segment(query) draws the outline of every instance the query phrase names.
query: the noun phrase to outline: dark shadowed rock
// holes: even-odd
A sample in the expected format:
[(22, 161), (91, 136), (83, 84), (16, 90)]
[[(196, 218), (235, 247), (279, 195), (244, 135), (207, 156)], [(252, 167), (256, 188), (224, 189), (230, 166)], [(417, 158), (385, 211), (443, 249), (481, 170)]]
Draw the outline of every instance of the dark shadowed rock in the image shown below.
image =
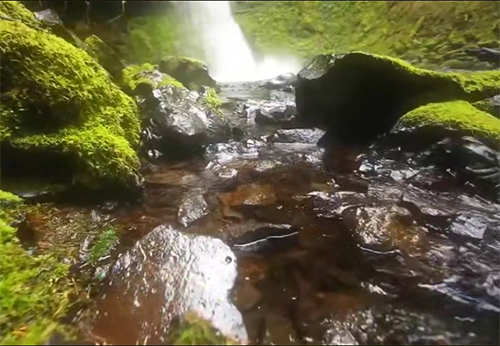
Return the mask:
[(478, 60), (490, 63), (494, 65), (495, 66), (500, 67), (500, 51), (495, 49), (487, 48), (482, 47), (484, 48), (470, 49), (466, 49), (465, 52), (470, 55), (476, 57)]
[[(361, 144), (369, 143), (377, 136), (389, 130), (401, 116), (422, 105), (434, 102), (454, 100), (476, 101), (498, 94), (499, 73), (493, 71), (464, 74), (438, 72), (416, 68), (401, 60), (358, 52), (347, 54), (326, 54), (317, 56), (297, 75), (296, 92), (296, 102), (299, 117), (309, 125), (325, 129), (337, 142)], [(436, 115), (436, 122), (440, 117)]]
[(500, 94), (490, 98), (473, 103), (472, 105), (480, 110), (488, 113), (496, 117), (496, 118), (500, 118)]

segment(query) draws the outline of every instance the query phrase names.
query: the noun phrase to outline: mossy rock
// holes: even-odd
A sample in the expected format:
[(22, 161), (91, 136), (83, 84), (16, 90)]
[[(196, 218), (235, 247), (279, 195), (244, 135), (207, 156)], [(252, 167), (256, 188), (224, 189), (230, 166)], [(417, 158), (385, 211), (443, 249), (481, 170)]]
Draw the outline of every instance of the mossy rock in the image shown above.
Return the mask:
[(202, 86), (217, 87), (217, 83), (209, 74), (207, 66), (202, 62), (198, 60), (186, 57), (170, 56), (162, 59), (159, 65), (160, 72), (168, 74), (181, 82), (186, 87), (191, 90), (201, 91)]
[(33, 28), (42, 30), (45, 26), (38, 20), (36, 18), (34, 14), (18, 1), (0, 1), (0, 14), (2, 21), (6, 20), (15, 21), (19, 21)]
[(481, 100), (473, 103), (473, 106), (482, 111), (490, 114), (497, 118), (500, 118), (500, 94), (483, 100)]
[(226, 337), (218, 330), (212, 326), (210, 322), (202, 318), (197, 314), (193, 312), (189, 312), (179, 318), (169, 337), (173, 345), (238, 345), (239, 343)]
[[(112, 83), (107, 72), (91, 57), (84, 51), (45, 31), (35, 29), (17, 21), (1, 21), (0, 26), (0, 52), (2, 56), (1, 81), (2, 79), (0, 138), (2, 146), (2, 174), (18, 174), (17, 169), (23, 170), (28, 174), (36, 175), (40, 172), (30, 164), (32, 160), (45, 163), (39, 168), (51, 169), (50, 175), (65, 181), (92, 188), (119, 187), (124, 190), (137, 187), (139, 178), (139, 162), (136, 152), (140, 138), (140, 125), (137, 106), (133, 100)], [(44, 162), (44, 156), (51, 159)], [(7, 160), (10, 164), (4, 165)]]
[(328, 130), (332, 138), (345, 143), (369, 143), (379, 135), (391, 129), (400, 117), (418, 107), (431, 103), (458, 100), (473, 102), (497, 95), (500, 87), (500, 71), (487, 71), (463, 73), (452, 72), (448, 73), (422, 69), (413, 66), (400, 59), (360, 52), (346, 54), (325, 54), (317, 56), (298, 75), (296, 90), (296, 100), (299, 117), (309, 124)]
[(84, 40), (85, 50), (101, 64), (111, 75), (115, 80), (120, 81), (122, 78), (122, 72), (125, 67), (125, 65), (120, 59), (118, 55), (104, 42), (100, 38), (95, 35), (91, 35)]
[(122, 75), (123, 75), (122, 87), (128, 94), (139, 96), (145, 96), (152, 92), (152, 90), (168, 85), (171, 85), (178, 88), (184, 88), (183, 84), (174, 78), (164, 73), (162, 73), (157, 70), (157, 66), (147, 63), (140, 65), (131, 65), (126, 67), (123, 71)]
[(476, 108), (468, 102), (460, 100), (435, 103), (431, 103), (421, 106), (410, 111), (400, 118), (396, 126), (410, 127), (421, 126), (438, 126), (452, 130), (458, 130), (463, 134), (468, 135), (494, 143), (496, 142), (500, 143), (500, 119), (496, 118), (491, 115)]

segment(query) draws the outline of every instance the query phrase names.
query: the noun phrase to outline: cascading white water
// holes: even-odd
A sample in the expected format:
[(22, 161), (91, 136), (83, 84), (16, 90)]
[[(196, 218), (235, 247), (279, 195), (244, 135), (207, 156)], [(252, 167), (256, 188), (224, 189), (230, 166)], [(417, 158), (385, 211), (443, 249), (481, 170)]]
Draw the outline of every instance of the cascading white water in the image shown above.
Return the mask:
[(297, 73), (301, 66), (296, 59), (289, 57), (268, 56), (260, 61), (256, 60), (248, 43), (239, 26), (233, 18), (229, 1), (188, 1), (186, 2), (175, 2), (182, 8), (182, 12), (187, 16), (190, 38), (196, 37), (198, 43), (202, 45), (203, 51), (203, 57), (197, 56), (206, 62), (213, 78), (220, 82), (236, 82), (261, 80), (271, 78), (283, 73)]

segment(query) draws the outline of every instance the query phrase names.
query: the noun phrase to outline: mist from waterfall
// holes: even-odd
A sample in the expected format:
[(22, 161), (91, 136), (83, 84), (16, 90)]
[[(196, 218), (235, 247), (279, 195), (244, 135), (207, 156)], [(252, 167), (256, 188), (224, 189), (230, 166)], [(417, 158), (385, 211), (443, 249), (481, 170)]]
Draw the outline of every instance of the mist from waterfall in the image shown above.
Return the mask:
[(280, 74), (289, 72), (297, 73), (301, 67), (299, 61), (293, 57), (287, 56), (264, 56), (261, 60), (256, 59), (250, 46), (240, 28), (232, 16), (230, 1), (179, 1), (175, 3), (185, 21), (185, 40), (189, 40), (183, 48), (187, 54), (205, 61), (213, 78), (220, 82), (235, 82), (254, 81), (272, 78)]

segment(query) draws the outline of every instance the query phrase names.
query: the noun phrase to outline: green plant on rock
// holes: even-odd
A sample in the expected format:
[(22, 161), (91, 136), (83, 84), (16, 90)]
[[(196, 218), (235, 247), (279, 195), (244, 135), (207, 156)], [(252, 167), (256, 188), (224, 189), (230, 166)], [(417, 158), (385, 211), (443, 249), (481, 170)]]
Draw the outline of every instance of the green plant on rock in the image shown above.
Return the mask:
[(173, 345), (236, 345), (237, 343), (225, 337), (222, 333), (212, 326), (210, 322), (202, 318), (192, 311), (184, 315), (181, 321), (170, 337)]
[(203, 100), (204, 105), (211, 111), (216, 114), (220, 116), (222, 115), (222, 113), (221, 109), (222, 103), (215, 89), (213, 88), (207, 88), (205, 95), (202, 100)]
[(89, 262), (94, 265), (103, 257), (109, 254), (112, 248), (118, 240), (118, 235), (115, 229), (111, 228), (103, 231), (98, 235), (96, 241), (91, 250), (89, 258)]
[(2, 80), (0, 141), (22, 150), (45, 150), (59, 154), (63, 157), (71, 157), (71, 162), (75, 162), (77, 174), (72, 177), (75, 182), (91, 187), (106, 187), (109, 183), (126, 187), (136, 186), (139, 176), (139, 161), (135, 151), (139, 144), (140, 126), (137, 106), (133, 100), (112, 83), (108, 75), (101, 66), (84, 51), (49, 33), (31, 28), (20, 22), (3, 20), (0, 24), (0, 52), (2, 56), (1, 76)]

